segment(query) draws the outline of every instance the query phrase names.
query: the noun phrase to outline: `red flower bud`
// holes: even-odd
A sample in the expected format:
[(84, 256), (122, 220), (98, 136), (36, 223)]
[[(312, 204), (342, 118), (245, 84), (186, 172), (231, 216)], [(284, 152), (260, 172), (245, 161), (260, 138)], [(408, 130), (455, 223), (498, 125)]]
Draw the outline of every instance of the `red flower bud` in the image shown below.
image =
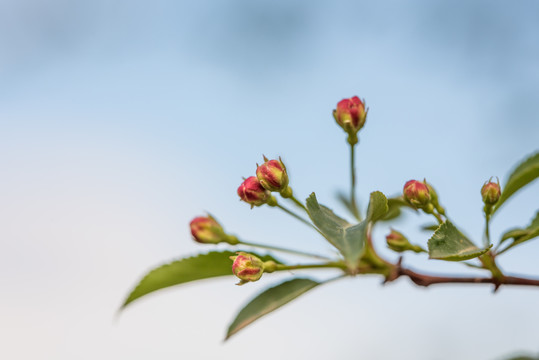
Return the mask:
[(485, 204), (491, 206), (497, 203), (501, 195), (501, 189), (499, 183), (495, 183), (490, 181), (484, 184), (481, 189), (481, 193), (483, 201)]
[(237, 243), (237, 239), (233, 236), (228, 235), (225, 233), (223, 228), (212, 216), (208, 215), (207, 217), (197, 217), (192, 220), (190, 224), (191, 233), (195, 241), (200, 243), (211, 244), (216, 244), (222, 242), (228, 242), (232, 244)]
[(415, 207), (419, 208), (423, 207), (429, 203), (430, 197), (429, 190), (425, 182), (421, 182), (416, 180), (409, 180), (404, 186), (403, 191), (404, 199), (409, 203)]
[(270, 192), (263, 187), (255, 176), (251, 176), (243, 181), (243, 183), (238, 187), (237, 192), (240, 198), (247, 203), (251, 204), (251, 207), (256, 206), (260, 206), (266, 203), (270, 203), (273, 204), (274, 199), (272, 199)]
[(236, 285), (242, 285), (247, 282), (256, 281), (260, 279), (264, 271), (264, 264), (262, 260), (255, 256), (244, 252), (238, 252), (237, 256), (233, 256), (229, 257), (233, 260), (232, 270), (233, 274), (238, 277), (241, 281)]
[(264, 157), (265, 162), (261, 165), (257, 166), (256, 175), (261, 185), (266, 189), (270, 191), (277, 191), (279, 192), (287, 189), (289, 180), (287, 175), (286, 168), (281, 159), (277, 160), (269, 160)]
[(365, 124), (367, 113), (364, 103), (356, 95), (354, 97), (342, 100), (337, 104), (337, 108), (333, 111), (333, 115), (337, 123), (349, 134), (350, 138), (355, 138), (357, 143), (357, 133)]
[(421, 247), (411, 244), (407, 238), (401, 233), (395, 230), (391, 229), (391, 233), (386, 236), (386, 241), (389, 248), (394, 251), (399, 252), (409, 251), (420, 252), (425, 251)]
[(407, 238), (401, 233), (395, 230), (391, 229), (391, 231), (386, 237), (386, 241), (389, 248), (395, 251), (400, 252), (407, 250), (410, 245), (410, 244)]

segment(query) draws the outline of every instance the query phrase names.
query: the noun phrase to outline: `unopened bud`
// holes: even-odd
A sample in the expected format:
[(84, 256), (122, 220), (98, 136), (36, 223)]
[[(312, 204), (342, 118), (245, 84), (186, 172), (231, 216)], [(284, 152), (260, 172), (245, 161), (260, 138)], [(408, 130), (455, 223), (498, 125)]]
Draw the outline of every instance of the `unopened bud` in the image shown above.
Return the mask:
[(386, 237), (386, 241), (389, 248), (394, 251), (399, 252), (409, 251), (420, 252), (425, 251), (420, 247), (416, 245), (412, 245), (405, 236), (401, 233), (395, 230), (391, 229), (391, 231)]
[(499, 183), (495, 183), (491, 181), (488, 181), (483, 185), (481, 189), (481, 193), (483, 201), (487, 206), (491, 206), (497, 203), (501, 195), (501, 189)]
[(248, 282), (256, 281), (260, 279), (264, 271), (264, 262), (256, 256), (243, 252), (238, 252), (236, 256), (231, 256), (230, 259), (233, 260), (232, 271), (234, 275), (240, 279), (240, 282), (236, 285), (242, 285)]
[(430, 197), (429, 190), (426, 183), (415, 180), (410, 180), (404, 185), (403, 192), (404, 199), (413, 206), (417, 208), (422, 208), (426, 206), (430, 201)]
[(333, 115), (337, 123), (347, 132), (349, 136), (348, 140), (351, 145), (357, 143), (357, 133), (365, 124), (367, 113), (364, 102), (356, 96), (342, 100), (338, 103), (336, 108), (333, 112)]
[(265, 156), (264, 158), (265, 162), (261, 165), (257, 166), (256, 175), (261, 185), (266, 189), (270, 191), (280, 192), (287, 189), (289, 180), (285, 166), (281, 159), (277, 160), (268, 160)]
[(271, 196), (270, 192), (263, 187), (255, 176), (251, 176), (243, 181), (243, 183), (238, 187), (237, 192), (241, 200), (245, 201), (251, 205), (251, 208), (255, 206), (260, 206), (267, 203), (271, 206), (276, 205), (276, 200)]
[(210, 215), (209, 215), (205, 217), (197, 217), (193, 219), (190, 223), (190, 227), (191, 233), (195, 241), (200, 243), (211, 244), (216, 244), (222, 242), (227, 242), (231, 244), (238, 244), (238, 239), (234, 236), (226, 234), (222, 226)]

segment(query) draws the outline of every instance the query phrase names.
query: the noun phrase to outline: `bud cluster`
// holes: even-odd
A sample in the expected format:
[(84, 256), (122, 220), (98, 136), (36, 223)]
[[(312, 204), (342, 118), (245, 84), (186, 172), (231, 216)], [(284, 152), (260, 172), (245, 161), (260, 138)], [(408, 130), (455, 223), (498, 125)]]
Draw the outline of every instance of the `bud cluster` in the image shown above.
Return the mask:
[(257, 164), (256, 176), (252, 176), (244, 180), (242, 184), (238, 187), (237, 192), (241, 200), (247, 202), (252, 207), (266, 204), (273, 206), (277, 206), (277, 201), (271, 194), (271, 192), (279, 192), (283, 197), (287, 198), (292, 196), (292, 189), (288, 186), (289, 182), (288, 175), (284, 164), (281, 159), (277, 160), (269, 160), (264, 155), (264, 162), (261, 166)]
[(271, 195), (269, 191), (264, 188), (255, 176), (251, 176), (243, 181), (241, 185), (237, 188), (237, 193), (241, 200), (245, 201), (251, 205), (251, 207), (258, 206), (271, 202)]

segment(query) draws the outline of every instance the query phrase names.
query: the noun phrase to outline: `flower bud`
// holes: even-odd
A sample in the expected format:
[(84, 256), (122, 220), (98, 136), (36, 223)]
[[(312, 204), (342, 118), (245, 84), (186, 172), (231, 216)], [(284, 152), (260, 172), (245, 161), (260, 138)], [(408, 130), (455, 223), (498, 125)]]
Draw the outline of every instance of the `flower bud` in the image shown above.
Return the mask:
[(416, 245), (412, 245), (405, 236), (401, 233), (395, 230), (391, 229), (391, 231), (386, 237), (386, 241), (389, 248), (394, 251), (398, 252), (402, 252), (410, 250), (418, 253), (425, 251), (421, 247)]
[(337, 104), (337, 108), (333, 111), (333, 115), (337, 123), (348, 133), (349, 137), (348, 141), (352, 144), (357, 143), (357, 133), (365, 124), (367, 113), (364, 103), (356, 95), (354, 97), (342, 100)]
[(264, 264), (262, 260), (255, 256), (244, 252), (238, 252), (236, 256), (231, 256), (230, 259), (233, 260), (232, 271), (234, 275), (240, 279), (240, 282), (236, 285), (242, 285), (248, 282), (255, 281), (260, 279), (264, 271)]
[(227, 242), (231, 244), (238, 244), (238, 239), (234, 236), (226, 234), (222, 226), (210, 215), (204, 217), (197, 217), (192, 220), (190, 224), (191, 233), (195, 241), (200, 243), (211, 244), (216, 244), (222, 242)]
[(255, 176), (251, 176), (243, 181), (243, 183), (238, 187), (237, 192), (241, 200), (251, 204), (251, 208), (255, 206), (260, 206), (266, 203), (272, 206), (276, 204), (276, 200), (271, 196), (270, 192), (263, 187)]
[(281, 159), (277, 160), (268, 160), (265, 156), (264, 158), (265, 162), (261, 165), (257, 166), (256, 175), (261, 185), (266, 189), (270, 191), (275, 191), (280, 192), (286, 190), (288, 186), (289, 181), (285, 166)]
[(410, 180), (404, 185), (403, 192), (404, 199), (413, 206), (417, 208), (422, 208), (426, 206), (430, 201), (430, 197), (429, 190), (426, 183), (415, 180)]
[(481, 193), (483, 201), (486, 205), (491, 206), (497, 203), (501, 195), (501, 189), (499, 183), (495, 183), (491, 181), (489, 181), (484, 184), (481, 189)]

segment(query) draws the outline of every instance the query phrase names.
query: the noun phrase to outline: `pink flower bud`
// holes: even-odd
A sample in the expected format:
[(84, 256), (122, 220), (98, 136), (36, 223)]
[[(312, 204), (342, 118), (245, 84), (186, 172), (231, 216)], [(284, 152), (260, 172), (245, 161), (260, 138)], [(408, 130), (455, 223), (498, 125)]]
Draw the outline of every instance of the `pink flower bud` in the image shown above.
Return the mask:
[(209, 215), (205, 217), (197, 217), (192, 220), (190, 224), (191, 233), (195, 241), (200, 243), (211, 244), (216, 244), (222, 242), (237, 243), (237, 239), (233, 236), (228, 235), (225, 233), (223, 227), (211, 216)]
[(260, 279), (264, 271), (264, 264), (262, 260), (255, 256), (244, 252), (238, 252), (237, 256), (233, 256), (229, 257), (233, 260), (232, 270), (233, 274), (238, 277), (241, 281), (236, 285), (241, 285), (248, 282), (256, 281)]
[(266, 189), (270, 191), (277, 191), (279, 192), (287, 189), (289, 180), (287, 175), (286, 168), (281, 159), (277, 160), (269, 160), (264, 157), (265, 162), (261, 165), (257, 166), (256, 175), (261, 185)]
[(501, 189), (499, 183), (495, 183), (491, 181), (489, 181), (484, 184), (481, 189), (481, 193), (483, 201), (485, 204), (491, 206), (497, 203), (501, 195)]
[(391, 231), (386, 237), (386, 241), (389, 248), (395, 251), (400, 252), (407, 250), (410, 246), (411, 245), (406, 237), (401, 233), (395, 230), (391, 229)]
[(364, 103), (356, 95), (354, 97), (342, 100), (337, 104), (337, 108), (333, 111), (333, 115), (337, 123), (352, 137), (356, 137), (357, 132), (364, 126), (367, 114)]
[(425, 182), (421, 182), (416, 180), (409, 180), (404, 186), (403, 191), (404, 199), (409, 203), (415, 207), (421, 208), (427, 205), (430, 201), (430, 197), (429, 190)]
[(238, 187), (237, 192), (240, 198), (247, 203), (251, 204), (251, 207), (256, 206), (260, 206), (270, 201), (271, 197), (270, 192), (263, 187), (255, 176), (251, 176), (243, 181), (243, 183)]
[(401, 233), (395, 230), (391, 229), (391, 231), (386, 237), (386, 241), (389, 248), (394, 251), (399, 252), (409, 251), (413, 251), (417, 253), (426, 251), (420, 247), (416, 245), (412, 245), (406, 237)]

